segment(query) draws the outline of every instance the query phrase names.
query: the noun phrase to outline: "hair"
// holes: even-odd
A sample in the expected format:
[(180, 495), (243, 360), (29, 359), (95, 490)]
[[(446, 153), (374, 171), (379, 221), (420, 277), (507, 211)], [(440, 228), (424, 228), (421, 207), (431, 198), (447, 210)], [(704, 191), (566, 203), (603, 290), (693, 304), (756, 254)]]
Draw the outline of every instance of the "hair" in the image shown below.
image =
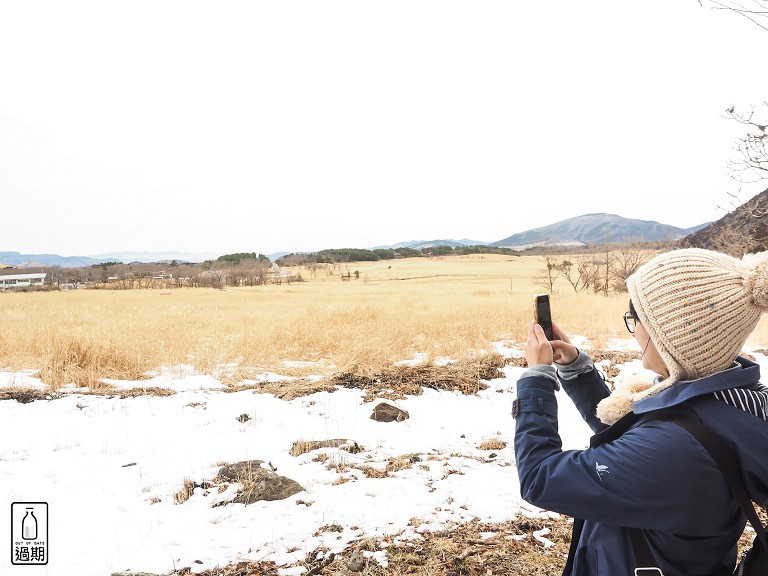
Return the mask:
[(639, 318), (637, 313), (634, 307), (632, 300), (630, 298), (629, 303), (629, 311), (633, 318), (637, 321), (639, 321)]

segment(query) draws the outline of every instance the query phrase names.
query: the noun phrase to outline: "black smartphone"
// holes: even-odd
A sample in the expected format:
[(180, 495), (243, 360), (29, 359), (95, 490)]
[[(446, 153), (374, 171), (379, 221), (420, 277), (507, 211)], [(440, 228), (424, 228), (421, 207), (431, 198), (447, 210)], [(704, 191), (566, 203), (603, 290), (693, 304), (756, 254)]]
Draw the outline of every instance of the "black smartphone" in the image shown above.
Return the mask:
[(552, 323), (549, 295), (547, 294), (540, 294), (535, 297), (534, 310), (534, 321), (542, 327), (548, 340), (553, 340)]

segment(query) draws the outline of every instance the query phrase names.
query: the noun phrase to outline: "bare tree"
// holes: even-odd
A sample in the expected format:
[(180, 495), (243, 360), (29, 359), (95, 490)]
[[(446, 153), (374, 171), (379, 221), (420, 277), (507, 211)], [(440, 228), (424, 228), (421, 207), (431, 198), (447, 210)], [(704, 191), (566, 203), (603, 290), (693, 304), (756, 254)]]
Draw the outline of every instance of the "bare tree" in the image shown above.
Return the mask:
[(575, 292), (581, 292), (588, 289), (591, 285), (592, 279), (589, 266), (589, 259), (581, 257), (575, 263), (569, 260), (563, 260), (559, 267), (561, 274), (571, 286)]
[(727, 11), (741, 16), (745, 18), (763, 29), (768, 31), (768, 2), (765, 0), (741, 0), (737, 1), (709, 0), (699, 0), (700, 6), (707, 6), (713, 9)]
[(628, 245), (621, 248), (613, 253), (613, 273), (615, 281), (614, 286), (614, 291), (618, 292), (622, 292), (626, 291), (626, 279), (634, 273), (639, 267), (650, 259), (650, 255), (648, 251), (636, 246)]
[(545, 254), (543, 258), (544, 265), (545, 265), (543, 270), (536, 279), (536, 283), (543, 288), (549, 293), (553, 294), (553, 287), (555, 280), (560, 276), (560, 269), (553, 256), (549, 254)]
[(759, 106), (753, 106), (747, 111), (737, 111), (734, 106), (725, 111), (727, 115), (745, 128), (745, 135), (736, 142), (734, 149), (737, 153), (737, 158), (729, 162), (728, 166), (732, 178), (740, 184), (753, 184), (762, 180), (768, 179), (768, 150), (766, 146), (768, 142), (768, 101), (764, 101)]
[(731, 254), (738, 255), (752, 251), (765, 250), (768, 245), (768, 231), (765, 224), (768, 216), (768, 201), (764, 192), (759, 193), (746, 202), (740, 198), (742, 185), (753, 187), (756, 183), (768, 181), (768, 100), (746, 111), (737, 111), (734, 106), (726, 110), (726, 114), (745, 128), (745, 135), (737, 140), (734, 147), (736, 158), (728, 162), (731, 178), (740, 185), (737, 193), (725, 192), (729, 198), (727, 207), (717, 206), (728, 213), (727, 219), (721, 220), (720, 237), (715, 239), (718, 245), (712, 247)]
[(614, 269), (614, 256), (606, 244), (605, 252), (599, 257), (595, 256), (593, 263), (597, 271), (593, 285), (593, 289), (595, 293), (601, 293), (605, 296), (609, 295), (611, 287), (612, 274)]

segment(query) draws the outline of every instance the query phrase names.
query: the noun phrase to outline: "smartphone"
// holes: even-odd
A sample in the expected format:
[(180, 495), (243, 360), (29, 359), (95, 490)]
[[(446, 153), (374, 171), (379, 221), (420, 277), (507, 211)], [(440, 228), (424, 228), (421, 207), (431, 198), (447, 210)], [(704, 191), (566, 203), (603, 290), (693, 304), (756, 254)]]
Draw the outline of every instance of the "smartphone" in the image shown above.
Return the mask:
[(552, 323), (549, 295), (547, 294), (540, 294), (535, 297), (534, 308), (534, 321), (542, 327), (548, 340), (553, 340)]

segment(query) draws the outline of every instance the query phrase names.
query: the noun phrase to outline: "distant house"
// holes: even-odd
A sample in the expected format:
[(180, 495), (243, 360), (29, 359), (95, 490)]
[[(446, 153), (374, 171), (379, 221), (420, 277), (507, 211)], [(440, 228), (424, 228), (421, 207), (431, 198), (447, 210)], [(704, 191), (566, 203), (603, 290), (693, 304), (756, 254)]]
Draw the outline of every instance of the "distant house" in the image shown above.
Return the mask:
[(5, 269), (0, 269), (0, 290), (4, 290), (34, 286), (41, 286), (44, 284), (47, 274), (46, 272), (20, 272), (19, 269), (7, 268)]

